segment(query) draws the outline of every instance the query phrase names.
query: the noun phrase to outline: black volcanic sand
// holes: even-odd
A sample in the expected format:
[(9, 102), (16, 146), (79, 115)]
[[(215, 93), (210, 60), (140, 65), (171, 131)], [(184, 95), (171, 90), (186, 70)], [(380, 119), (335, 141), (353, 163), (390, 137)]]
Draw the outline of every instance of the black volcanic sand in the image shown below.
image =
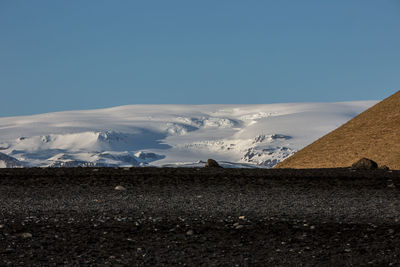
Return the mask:
[[(129, 169), (97, 168), (45, 169), (34, 168), (30, 169), (0, 169), (0, 265), (143, 265), (147, 266), (176, 265), (268, 266), (278, 265), (299, 266), (353, 265), (396, 266), (400, 265), (400, 171), (357, 171), (346, 169), (287, 170), (178, 168), (133, 168)], [(114, 190), (117, 185), (125, 187), (125, 191)]]

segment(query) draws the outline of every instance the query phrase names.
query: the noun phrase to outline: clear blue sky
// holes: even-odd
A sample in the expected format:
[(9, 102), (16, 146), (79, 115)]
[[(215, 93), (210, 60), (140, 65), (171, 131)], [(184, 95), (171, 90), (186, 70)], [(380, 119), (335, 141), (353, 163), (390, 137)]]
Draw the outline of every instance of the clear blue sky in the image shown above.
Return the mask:
[(258, 103), (336, 101), (382, 99), (400, 89), (400, 0), (394, 0), (291, 0), (258, 1), (254, 0), (179, 0), (106, 1), (96, 0), (62, 1), (0, 0), (0, 117), (65, 110), (98, 108), (129, 104), (163, 104)]

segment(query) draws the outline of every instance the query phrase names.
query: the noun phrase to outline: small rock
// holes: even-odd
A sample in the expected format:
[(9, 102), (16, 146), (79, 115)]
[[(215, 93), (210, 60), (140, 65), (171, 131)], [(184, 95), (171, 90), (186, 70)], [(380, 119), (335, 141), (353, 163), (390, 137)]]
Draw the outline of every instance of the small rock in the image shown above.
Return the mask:
[(194, 231), (193, 230), (189, 230), (185, 233), (188, 235), (193, 235), (194, 233)]
[(311, 227), (310, 225), (310, 229), (313, 230), (315, 229), (315, 226), (312, 225)]
[(4, 228), (4, 225), (2, 224), (0, 224), (0, 229)]
[(119, 185), (114, 188), (115, 190), (124, 191), (126, 190), (126, 188), (120, 185)]
[(22, 233), (21, 236), (23, 238), (32, 238), (32, 234), (27, 232), (26, 233)]
[(240, 220), (244, 220), (245, 218), (245, 216), (240, 216), (238, 217)]
[(378, 168), (381, 170), (385, 170), (386, 171), (390, 170), (388, 166), (384, 165), (383, 165)]
[(378, 164), (374, 161), (366, 158), (363, 158), (352, 164), (352, 168), (354, 169), (361, 170), (374, 170), (378, 168)]
[(388, 230), (389, 234), (394, 234), (395, 231), (392, 229), (390, 229)]
[(212, 168), (223, 168), (217, 163), (218, 162), (212, 159), (208, 159), (205, 165), (205, 167)]

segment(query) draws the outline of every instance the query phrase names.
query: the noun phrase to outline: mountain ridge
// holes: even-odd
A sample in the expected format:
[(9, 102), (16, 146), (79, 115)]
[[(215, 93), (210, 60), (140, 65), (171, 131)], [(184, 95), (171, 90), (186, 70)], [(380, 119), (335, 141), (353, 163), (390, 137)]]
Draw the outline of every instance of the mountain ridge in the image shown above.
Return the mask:
[(0, 168), (18, 168), (26, 166), (23, 163), (16, 159), (12, 157), (0, 152)]

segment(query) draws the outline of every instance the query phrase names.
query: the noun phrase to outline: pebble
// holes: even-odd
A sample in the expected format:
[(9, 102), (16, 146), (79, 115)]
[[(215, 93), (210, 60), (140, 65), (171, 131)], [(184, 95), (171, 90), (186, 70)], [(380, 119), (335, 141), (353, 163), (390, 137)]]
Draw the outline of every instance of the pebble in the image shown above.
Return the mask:
[(4, 226), (3, 224), (0, 224), (0, 229), (5, 227)]
[(120, 191), (126, 191), (126, 188), (120, 185), (117, 186), (113, 189)]
[(194, 231), (193, 230), (189, 230), (185, 233), (188, 235), (193, 235), (194, 233)]
[(27, 232), (26, 233), (22, 233), (21, 236), (23, 238), (32, 238), (32, 234)]
[(240, 216), (238, 217), (240, 220), (244, 220), (245, 218), (245, 216)]

